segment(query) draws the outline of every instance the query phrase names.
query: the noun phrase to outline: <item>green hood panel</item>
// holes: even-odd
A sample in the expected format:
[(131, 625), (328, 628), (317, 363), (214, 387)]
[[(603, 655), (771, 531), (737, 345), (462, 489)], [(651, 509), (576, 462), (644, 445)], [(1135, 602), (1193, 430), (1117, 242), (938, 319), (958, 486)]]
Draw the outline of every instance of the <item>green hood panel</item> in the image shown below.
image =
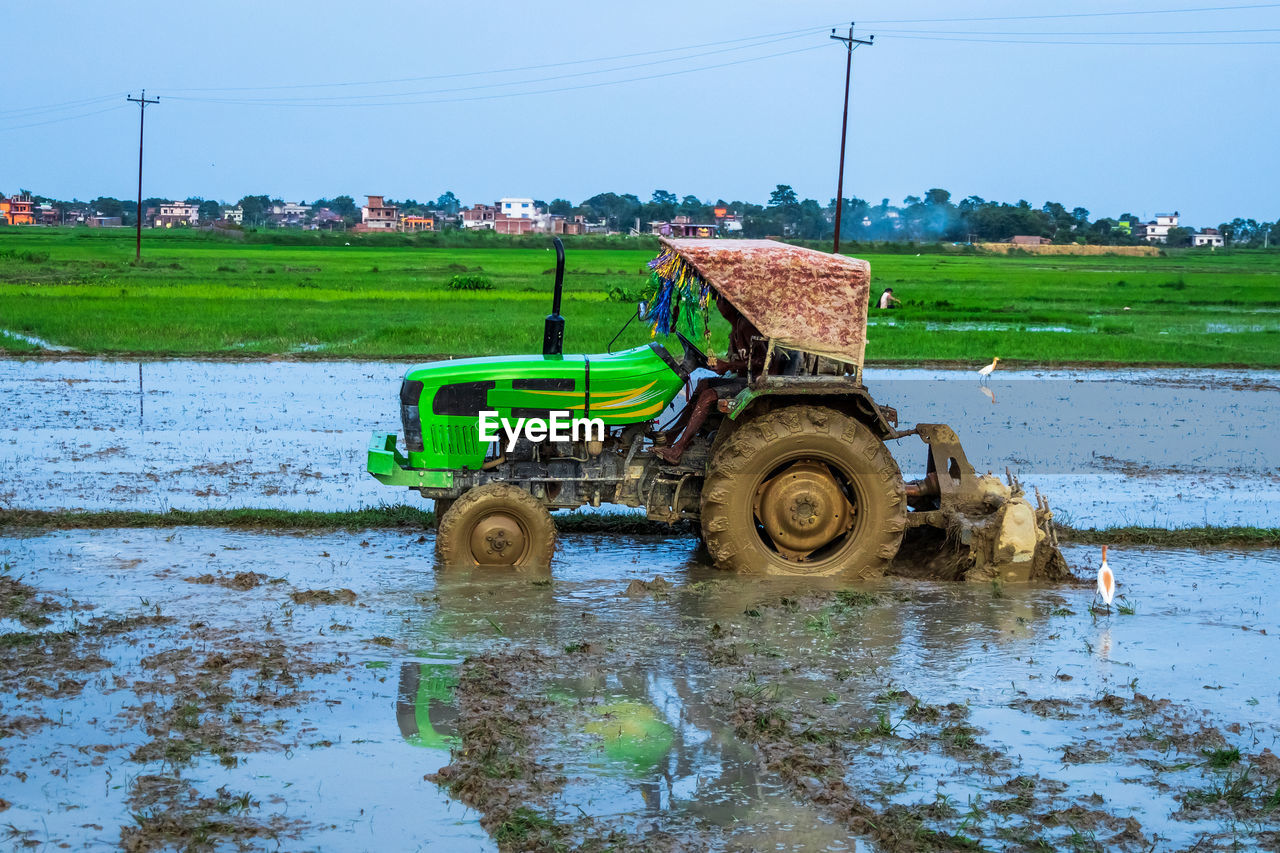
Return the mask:
[(418, 406), (422, 431), (423, 451), (410, 449), (408, 457), (411, 468), (479, 469), (489, 448), (478, 441), (478, 413), (482, 410), (496, 411), (498, 416), (514, 423), (518, 418), (546, 418), (550, 411), (569, 411), (571, 417), (600, 418), (608, 427), (646, 421), (659, 416), (686, 382), (677, 363), (657, 343), (617, 353), (596, 355), (482, 357), (435, 362), (411, 368), (405, 375), (406, 383), (422, 382)]

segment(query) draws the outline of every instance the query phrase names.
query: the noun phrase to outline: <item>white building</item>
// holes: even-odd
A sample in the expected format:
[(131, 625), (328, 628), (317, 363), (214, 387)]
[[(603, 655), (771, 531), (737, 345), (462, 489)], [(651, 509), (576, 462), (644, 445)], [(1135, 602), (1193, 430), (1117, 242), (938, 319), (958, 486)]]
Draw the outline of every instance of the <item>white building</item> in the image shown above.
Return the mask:
[(155, 227), (171, 227), (175, 225), (185, 225), (192, 226), (198, 223), (198, 205), (193, 203), (179, 202), (163, 203), (160, 207), (160, 212), (155, 221)]
[(223, 208), (222, 213), (222, 219), (239, 225), (243, 224), (244, 211), (240, 205), (233, 208), (229, 207)]
[(271, 215), (283, 217), (304, 217), (311, 210), (311, 206), (296, 203), (287, 202), (273, 205)]
[(1207, 246), (1216, 248), (1224, 246), (1224, 239), (1218, 229), (1212, 228), (1206, 228), (1192, 235), (1192, 247), (1198, 247)]
[(1180, 214), (1176, 211), (1171, 214), (1157, 214), (1155, 220), (1151, 222), (1137, 225), (1133, 230), (1134, 236), (1149, 242), (1167, 242), (1168, 234), (1171, 228), (1178, 227)]
[(498, 209), (501, 214), (509, 218), (532, 218), (538, 213), (532, 198), (501, 198), (498, 204)]

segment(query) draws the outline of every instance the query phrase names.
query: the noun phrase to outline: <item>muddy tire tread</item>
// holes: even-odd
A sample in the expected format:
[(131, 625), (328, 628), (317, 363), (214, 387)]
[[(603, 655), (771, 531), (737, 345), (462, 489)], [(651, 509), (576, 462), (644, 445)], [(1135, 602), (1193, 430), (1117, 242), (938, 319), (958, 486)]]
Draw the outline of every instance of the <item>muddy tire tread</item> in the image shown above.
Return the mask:
[(703, 534), (710, 554), (718, 568), (748, 573), (793, 574), (778, 559), (770, 559), (754, 531), (733, 520), (735, 508), (740, 516), (745, 492), (759, 472), (759, 464), (752, 461), (758, 454), (798, 436), (840, 437), (849, 447), (849, 463), (857, 467), (859, 485), (869, 504), (859, 510), (874, 516), (843, 563), (814, 573), (810, 576), (839, 575), (866, 580), (882, 576), (897, 552), (905, 530), (907, 508), (903, 481), (898, 467), (884, 443), (865, 426), (848, 415), (826, 407), (800, 405), (769, 411), (737, 427), (713, 456), (704, 483), (701, 513)]
[(511, 484), (491, 483), (470, 489), (457, 498), (437, 520), (435, 551), (439, 563), (445, 567), (472, 563), (464, 555), (468, 554), (468, 532), (474, 519), (491, 510), (502, 509), (519, 512), (526, 522), (532, 545), (526, 558), (510, 568), (519, 569), (548, 569), (554, 554), (557, 536), (554, 521), (545, 506), (525, 490)]

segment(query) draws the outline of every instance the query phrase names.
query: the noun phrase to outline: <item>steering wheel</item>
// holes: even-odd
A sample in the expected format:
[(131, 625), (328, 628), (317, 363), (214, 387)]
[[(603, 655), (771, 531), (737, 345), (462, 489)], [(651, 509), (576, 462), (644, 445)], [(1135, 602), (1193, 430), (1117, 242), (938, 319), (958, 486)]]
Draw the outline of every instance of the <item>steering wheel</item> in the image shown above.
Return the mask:
[(708, 367), (708, 361), (706, 355), (692, 343), (679, 331), (674, 331), (683, 349), (683, 363), (687, 370), (691, 372), (696, 369)]

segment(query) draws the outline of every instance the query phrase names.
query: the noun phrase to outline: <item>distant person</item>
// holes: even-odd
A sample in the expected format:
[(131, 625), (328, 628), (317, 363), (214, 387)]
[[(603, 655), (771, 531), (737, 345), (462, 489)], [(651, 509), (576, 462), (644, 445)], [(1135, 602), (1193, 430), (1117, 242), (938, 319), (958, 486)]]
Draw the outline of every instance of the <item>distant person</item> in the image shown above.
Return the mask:
[(878, 308), (885, 310), (891, 309), (896, 304), (901, 304), (901, 300), (894, 296), (891, 288), (887, 288), (882, 294), (878, 302)]

